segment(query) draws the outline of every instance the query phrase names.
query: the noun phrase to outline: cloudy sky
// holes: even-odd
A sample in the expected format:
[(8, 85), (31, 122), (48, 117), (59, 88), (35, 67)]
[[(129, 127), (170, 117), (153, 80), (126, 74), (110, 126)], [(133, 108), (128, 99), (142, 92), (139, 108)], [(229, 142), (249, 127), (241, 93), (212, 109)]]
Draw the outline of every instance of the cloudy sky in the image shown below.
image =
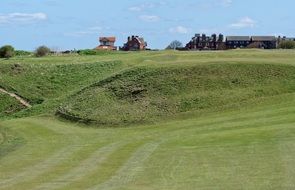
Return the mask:
[(1, 0), (0, 13), (0, 46), (7, 44), (11, 44), (17, 49), (33, 50), (38, 46), (43, 44), (53, 48), (64, 50), (68, 49), (93, 48), (98, 45), (98, 36), (117, 36), (117, 46), (121, 46), (126, 39), (128, 35), (139, 35), (145, 38), (150, 48), (165, 48), (169, 42), (176, 39), (186, 43), (196, 33), (222, 33), (226, 35), (280, 35), (295, 36), (295, 16), (294, 12), (295, 4), (295, 0), (148, 0), (38, 0)]

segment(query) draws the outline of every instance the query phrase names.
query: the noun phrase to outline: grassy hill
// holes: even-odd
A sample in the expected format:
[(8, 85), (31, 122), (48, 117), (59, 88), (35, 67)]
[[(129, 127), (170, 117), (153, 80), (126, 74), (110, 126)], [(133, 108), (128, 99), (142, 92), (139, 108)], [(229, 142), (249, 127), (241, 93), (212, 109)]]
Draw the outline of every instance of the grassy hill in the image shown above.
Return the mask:
[[(92, 56), (69, 56), (37, 58), (27, 57), (0, 60), (0, 86), (23, 97), (32, 103), (32, 108), (23, 109), (15, 99), (0, 93), (0, 190), (30, 190), (77, 189), (131, 190), (142, 189), (148, 190), (209, 189), (294, 189), (295, 140), (295, 51), (236, 50), (223, 52), (176, 52), (172, 51), (123, 53)], [(61, 111), (68, 120), (54, 116), (57, 110)], [(91, 125), (73, 121), (72, 119), (87, 122), (94, 121)]]
[(17, 63), (19, 64), (8, 63), (0, 64), (0, 86), (11, 92), (17, 93), (26, 99), (32, 104), (36, 106), (26, 112), (30, 113), (19, 113), (19, 115), (25, 114), (26, 115), (30, 115), (35, 112), (38, 114), (46, 112), (53, 112), (61, 101), (70, 94), (80, 90), (82, 88), (89, 85), (105, 76), (106, 75), (114, 72), (122, 67), (122, 62), (116, 60), (107, 62), (96, 60), (96, 62), (90, 63), (78, 63), (74, 64), (70, 63), (43, 63), (42, 58), (39, 63)]
[(221, 64), (212, 63), (207, 65), (191, 64), (161, 66), (154, 64), (134, 68), (101, 81), (84, 90), (73, 96), (60, 108), (60, 112), (87, 121), (92, 121), (100, 124), (115, 125), (138, 123), (169, 116), (175, 116), (176, 114), (190, 111), (215, 110), (221, 110), (226, 108), (243, 106), (248, 100), (258, 100), (262, 97), (278, 95), (295, 91), (295, 67), (291, 66), (280, 65), (260, 64)]

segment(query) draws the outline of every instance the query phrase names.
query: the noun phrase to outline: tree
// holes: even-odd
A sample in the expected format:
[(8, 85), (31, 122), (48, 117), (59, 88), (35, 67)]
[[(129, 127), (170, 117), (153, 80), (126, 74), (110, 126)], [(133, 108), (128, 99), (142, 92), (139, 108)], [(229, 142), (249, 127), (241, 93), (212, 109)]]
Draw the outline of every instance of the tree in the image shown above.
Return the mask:
[(40, 57), (42, 57), (48, 55), (50, 53), (50, 49), (48, 47), (44, 46), (42, 46), (38, 47), (35, 51), (35, 56)]
[(178, 48), (182, 48), (183, 46), (183, 45), (180, 41), (176, 40), (173, 41), (168, 45), (166, 49), (168, 50), (173, 49), (174, 50)]
[(284, 49), (295, 49), (295, 41), (282, 41), (281, 43), (280, 41), (279, 48)]
[(3, 58), (8, 58), (6, 59), (13, 57), (15, 53), (15, 51), (13, 47), (9, 45), (6, 45), (0, 48), (0, 57)]

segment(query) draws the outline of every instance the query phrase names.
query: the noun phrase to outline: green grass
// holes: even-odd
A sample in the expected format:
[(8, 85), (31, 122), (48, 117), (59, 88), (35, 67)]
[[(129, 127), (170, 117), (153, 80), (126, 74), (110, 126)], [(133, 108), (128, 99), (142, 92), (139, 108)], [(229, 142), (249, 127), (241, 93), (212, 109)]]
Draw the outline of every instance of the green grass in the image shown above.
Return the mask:
[[(8, 60), (0, 60), (0, 85), (20, 95), (33, 103), (33, 108), (14, 111), (9, 117), (0, 114), (0, 190), (12, 190), (89, 189), (150, 190), (161, 189), (165, 190), (192, 189), (295, 189), (295, 183), (295, 95), (295, 51), (286, 51), (238, 50), (222, 52), (176, 52), (172, 51), (131, 53), (93, 56), (71, 56), (36, 58), (27, 57)], [(97, 124), (87, 125), (62, 119), (53, 115), (60, 105), (78, 117), (96, 120)], [(0, 99), (0, 111), (19, 103), (3, 94)], [(16, 63), (20, 65), (21, 70), (16, 73), (13, 69)], [(41, 70), (46, 70), (44, 77), (40, 76)], [(38, 91), (38, 85), (45, 86)]]
[(5, 94), (0, 93), (0, 117), (8, 116), (13, 114), (25, 108), (23, 106), (17, 101), (13, 98)]
[(295, 110), (294, 93), (280, 97), (267, 99), (264, 105), (253, 108), (249, 108), (221, 113), (216, 113), (205, 116), (150, 125), (127, 128), (107, 128), (101, 129), (80, 127), (48, 117), (27, 118), (3, 122), (1, 123), (15, 132), (21, 133), (27, 143), (19, 149), (7, 155), (1, 159), (1, 177), (0, 182), (2, 189), (114, 189), (196, 189), (245, 189), (291, 189), (295, 187), (294, 180), (295, 131), (294, 126)]
[(291, 66), (263, 64), (217, 64), (216, 63), (205, 65), (197, 65), (199, 64), (164, 66), (152, 65), (141, 67), (137, 67), (106, 79), (84, 90), (68, 99), (60, 109), (61, 111), (87, 121), (93, 121), (100, 124), (115, 125), (138, 123), (169, 116), (174, 116), (181, 113), (192, 111), (224, 109), (230, 107), (237, 107), (249, 100), (258, 99), (264, 97), (293, 92), (295, 91), (295, 67)]
[(15, 64), (0, 64), (0, 85), (9, 91), (17, 93), (26, 99), (32, 104), (37, 106), (25, 112), (18, 113), (18, 115), (30, 115), (33, 113), (39, 114), (43, 112), (54, 112), (56, 108), (65, 97), (102, 78), (109, 73), (114, 72), (122, 67), (122, 63), (119, 61), (110, 61), (108, 62), (101, 62), (73, 64), (69, 63), (65, 64), (41, 63), (37, 63), (33, 64), (29, 63)]

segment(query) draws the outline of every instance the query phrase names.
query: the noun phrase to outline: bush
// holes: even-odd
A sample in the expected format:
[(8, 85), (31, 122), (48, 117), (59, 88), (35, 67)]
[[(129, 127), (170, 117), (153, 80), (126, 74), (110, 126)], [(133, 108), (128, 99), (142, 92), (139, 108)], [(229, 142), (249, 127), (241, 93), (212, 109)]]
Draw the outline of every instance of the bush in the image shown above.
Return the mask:
[(89, 49), (85, 49), (83, 50), (79, 50), (76, 52), (80, 55), (104, 55), (113, 54), (116, 52), (110, 51), (97, 50)]
[(15, 52), (13, 47), (9, 45), (6, 45), (0, 48), (0, 57), (3, 58), (10, 58), (14, 56)]
[(40, 57), (42, 57), (48, 55), (50, 53), (50, 49), (47, 47), (45, 46), (41, 46), (37, 48), (35, 52), (35, 56)]
[(295, 41), (282, 41), (281, 43), (280, 41), (279, 48), (284, 49), (295, 49)]
[(16, 50), (15, 52), (15, 56), (28, 56), (32, 55), (32, 52), (21, 50)]

